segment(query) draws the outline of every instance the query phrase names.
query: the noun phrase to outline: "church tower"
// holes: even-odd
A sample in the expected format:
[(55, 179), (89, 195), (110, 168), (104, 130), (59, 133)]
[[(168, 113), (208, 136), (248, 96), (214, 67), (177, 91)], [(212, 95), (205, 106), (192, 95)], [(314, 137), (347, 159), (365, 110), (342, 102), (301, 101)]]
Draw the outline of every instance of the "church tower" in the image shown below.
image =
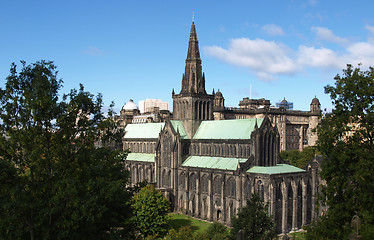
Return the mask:
[(186, 60), (185, 71), (182, 77), (182, 83), (181, 90), (179, 94), (172, 93), (173, 103), (173, 119), (182, 121), (189, 137), (192, 138), (202, 121), (207, 120), (213, 120), (213, 102), (214, 96), (206, 93), (205, 86), (205, 76), (202, 70), (201, 60), (200, 55), (196, 31), (194, 22), (192, 22), (189, 41), (188, 51)]

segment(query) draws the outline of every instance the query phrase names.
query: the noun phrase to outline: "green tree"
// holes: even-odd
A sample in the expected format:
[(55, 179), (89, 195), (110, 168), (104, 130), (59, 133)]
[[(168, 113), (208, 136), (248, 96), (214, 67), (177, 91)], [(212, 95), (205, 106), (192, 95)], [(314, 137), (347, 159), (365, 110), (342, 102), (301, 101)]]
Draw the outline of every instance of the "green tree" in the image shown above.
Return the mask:
[(211, 240), (207, 232), (208, 231), (199, 231), (194, 234), (194, 238), (192, 239), (197, 240)]
[(305, 168), (305, 167), (308, 163), (315, 155), (319, 154), (317, 147), (313, 146), (307, 146), (309, 147), (305, 147), (302, 151), (297, 150), (281, 151), (280, 154), (281, 157), (292, 165), (301, 168)]
[(190, 226), (183, 226), (177, 230), (173, 229), (173, 228), (169, 230), (168, 234), (164, 237), (164, 240), (180, 240), (193, 239), (192, 228), (191, 230)]
[(145, 237), (151, 236), (156, 237), (162, 237), (168, 232), (170, 217), (168, 213), (170, 210), (170, 203), (159, 191), (155, 189), (153, 185), (149, 184), (136, 194), (135, 194), (132, 200), (132, 207), (134, 215), (133, 219), (136, 225), (139, 232)]
[[(364, 235), (367, 236), (372, 231), (374, 224), (374, 133), (374, 70), (371, 66), (368, 70), (361, 70), (360, 65), (355, 69), (349, 64), (341, 76), (337, 75), (333, 86), (325, 86), (325, 93), (330, 95), (334, 108), (331, 113), (326, 114), (318, 130), (318, 147), (324, 158), (321, 168), (321, 178), (326, 181), (326, 185), (322, 187), (322, 193), (320, 199), (324, 205), (328, 206), (328, 211), (318, 222), (311, 224), (306, 235), (307, 239), (347, 239), (352, 230), (350, 223), (353, 216), (357, 212), (362, 219)], [(373, 235), (367, 239), (373, 239)]]
[(224, 225), (221, 223), (215, 222), (209, 226), (207, 230), (206, 230), (210, 240), (222, 240), (229, 239), (230, 236), (228, 228)]
[(268, 215), (268, 206), (260, 198), (257, 194), (253, 194), (251, 199), (247, 199), (246, 206), (240, 209), (237, 216), (233, 217), (232, 220), (231, 238), (236, 239), (237, 235), (241, 233), (245, 235), (245, 239), (252, 240), (274, 239), (276, 237), (275, 226), (273, 222), (272, 217)]
[[(109, 111), (107, 119), (102, 112), (102, 98), (100, 94), (96, 98), (81, 86), (79, 90), (73, 90), (59, 99), (58, 93), (62, 86), (62, 81), (57, 79), (57, 70), (52, 62), (42, 61), (27, 65), (22, 61), (22, 69), (18, 73), (16, 64), (12, 64), (4, 89), (0, 89), (0, 190), (0, 239), (103, 239), (115, 234), (125, 236), (130, 232), (127, 226), (131, 212), (129, 203), (131, 194), (124, 186), (128, 183), (129, 172), (123, 170), (123, 162), (126, 155), (110, 148), (120, 140), (121, 132), (116, 129), (116, 124), (113, 120), (113, 112)], [(120, 229), (127, 230), (121, 233)]]

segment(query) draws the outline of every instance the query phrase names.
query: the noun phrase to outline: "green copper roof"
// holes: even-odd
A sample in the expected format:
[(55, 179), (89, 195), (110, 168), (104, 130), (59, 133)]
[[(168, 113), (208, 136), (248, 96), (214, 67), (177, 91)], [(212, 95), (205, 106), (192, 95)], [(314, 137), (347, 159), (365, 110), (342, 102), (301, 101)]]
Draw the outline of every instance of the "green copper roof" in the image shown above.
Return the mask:
[(179, 131), (179, 133), (181, 137), (181, 139), (188, 139), (188, 136), (186, 132), (183, 124), (182, 121), (176, 120), (172, 120), (170, 121), (173, 127), (176, 132)]
[(165, 124), (166, 123), (145, 123), (143, 124), (128, 124), (125, 129), (125, 133), (124, 138), (130, 138), (134, 139), (145, 138), (158, 138), (159, 134), (162, 130)]
[(262, 166), (255, 166), (246, 171), (249, 173), (254, 173), (269, 174), (269, 175), (273, 174), (292, 173), (301, 172), (305, 172), (305, 170), (301, 169), (291, 165), (285, 164), (278, 164), (275, 166), (266, 167)]
[(220, 157), (200, 156), (190, 156), (183, 162), (182, 166), (189, 167), (212, 168), (211, 169), (234, 170), (236, 170), (238, 165), (238, 163), (245, 162), (248, 160), (244, 158), (226, 158)]
[(256, 121), (259, 128), (263, 122), (263, 118), (259, 119), (243, 119), (227, 120), (205, 121), (202, 122), (193, 138), (194, 139), (250, 139), (252, 133), (255, 127)]
[(154, 162), (155, 156), (155, 154), (138, 153), (129, 153), (126, 159), (127, 160), (135, 161), (150, 162)]

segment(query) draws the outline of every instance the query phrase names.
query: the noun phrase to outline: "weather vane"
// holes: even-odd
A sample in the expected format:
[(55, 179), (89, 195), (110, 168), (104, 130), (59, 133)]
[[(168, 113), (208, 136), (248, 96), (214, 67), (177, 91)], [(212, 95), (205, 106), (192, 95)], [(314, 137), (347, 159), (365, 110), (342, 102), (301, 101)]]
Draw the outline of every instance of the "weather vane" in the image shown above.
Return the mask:
[(193, 23), (194, 21), (194, 10), (193, 12)]

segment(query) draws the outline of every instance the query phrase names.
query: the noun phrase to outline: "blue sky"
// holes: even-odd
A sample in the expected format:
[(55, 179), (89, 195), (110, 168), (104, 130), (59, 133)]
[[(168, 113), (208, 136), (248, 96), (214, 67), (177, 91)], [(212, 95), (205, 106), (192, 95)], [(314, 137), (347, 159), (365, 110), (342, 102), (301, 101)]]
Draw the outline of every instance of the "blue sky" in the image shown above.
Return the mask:
[(25, 1), (0, 1), (0, 81), (3, 86), (11, 63), (25, 60), (29, 63), (44, 59), (54, 61), (64, 82), (63, 93), (82, 84), (92, 93), (102, 93), (107, 106), (113, 100), (119, 109), (131, 98), (136, 102), (151, 98), (161, 99), (172, 104), (171, 91), (179, 92), (187, 53), (188, 41), (193, 12), (195, 12), (195, 22), (203, 66), (206, 77), (206, 90), (210, 93), (218, 89), (224, 94), (226, 106), (236, 107), (241, 99), (250, 96), (250, 85), (252, 98), (270, 98), (272, 105), (284, 98), (294, 103), (294, 109), (308, 110), (311, 101), (316, 95), (320, 100), (323, 108), (332, 109), (330, 97), (325, 95), (322, 87), (333, 83), (333, 79), (349, 62), (355, 66), (362, 62), (362, 69), (374, 65), (374, 1), (314, 0), (221, 1), (217, 0), (163, 1), (128, 1), (122, 0), (92, 1)]

